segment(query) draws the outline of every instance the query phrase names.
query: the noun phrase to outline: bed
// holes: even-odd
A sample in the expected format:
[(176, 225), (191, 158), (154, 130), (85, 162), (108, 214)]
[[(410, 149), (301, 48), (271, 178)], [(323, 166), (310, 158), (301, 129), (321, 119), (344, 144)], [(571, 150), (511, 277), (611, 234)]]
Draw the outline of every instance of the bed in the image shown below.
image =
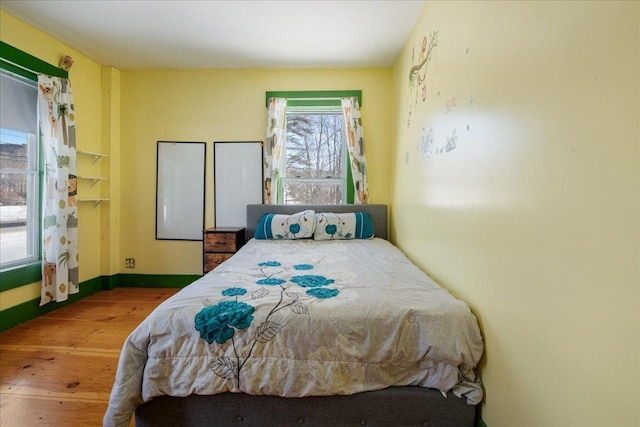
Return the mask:
[(131, 333), (124, 344), (104, 422), (104, 426), (127, 426), (134, 411), (136, 426), (276, 426), (297, 425), (328, 426), (367, 425), (474, 426), (477, 406), (484, 396), (476, 368), (484, 349), (476, 318), (465, 303), (455, 298), (417, 268), (401, 251), (387, 241), (387, 210), (385, 205), (248, 205), (247, 210), (247, 242), (232, 258), (165, 301)]

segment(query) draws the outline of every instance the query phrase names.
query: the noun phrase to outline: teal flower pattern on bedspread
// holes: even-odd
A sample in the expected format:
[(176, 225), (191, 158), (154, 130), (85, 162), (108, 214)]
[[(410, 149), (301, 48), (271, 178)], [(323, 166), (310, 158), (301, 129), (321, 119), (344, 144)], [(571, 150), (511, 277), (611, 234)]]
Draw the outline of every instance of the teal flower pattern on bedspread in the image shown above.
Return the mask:
[(324, 276), (312, 275), (305, 275), (303, 276), (295, 276), (291, 278), (291, 281), (302, 287), (315, 287), (326, 286), (335, 282), (333, 279), (328, 279)]
[(195, 329), (200, 332), (202, 338), (210, 344), (214, 341), (219, 344), (223, 344), (228, 340), (233, 337), (235, 329), (244, 329), (248, 328), (253, 320), (254, 307), (242, 302), (232, 301), (224, 301), (217, 304), (205, 308), (196, 315), (195, 320)]
[[(297, 264), (287, 269), (280, 261), (268, 260), (259, 263), (256, 269), (260, 278), (255, 281), (256, 289), (233, 286), (222, 291), (221, 295), (230, 299), (208, 305), (195, 315), (195, 330), (199, 332), (201, 338), (211, 345), (231, 345), (235, 358), (224, 356), (207, 365), (218, 377), (236, 381), (239, 388), (241, 370), (248, 360), (258, 352), (261, 344), (266, 343), (275, 337), (283, 326), (274, 319), (275, 314), (285, 309), (297, 315), (306, 315), (310, 312), (306, 301), (314, 299), (323, 300), (339, 296), (340, 290), (328, 287), (336, 281), (321, 275), (306, 274), (287, 277), (289, 271), (309, 271), (315, 267), (310, 264)], [(260, 324), (252, 327), (256, 308), (249, 303), (264, 298), (275, 291), (279, 293), (277, 301)], [(241, 333), (246, 333), (253, 337), (248, 350), (241, 354), (242, 349), (237, 346), (235, 336)], [(299, 287), (306, 290), (303, 294), (290, 288)]]

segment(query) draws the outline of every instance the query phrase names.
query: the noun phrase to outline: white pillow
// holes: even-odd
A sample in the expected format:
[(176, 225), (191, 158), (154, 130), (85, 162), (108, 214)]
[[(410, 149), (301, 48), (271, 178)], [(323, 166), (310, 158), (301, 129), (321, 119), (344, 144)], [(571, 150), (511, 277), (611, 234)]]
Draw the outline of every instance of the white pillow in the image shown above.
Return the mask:
[(374, 237), (374, 230), (372, 221), (368, 212), (354, 212), (350, 213), (316, 213), (316, 225), (314, 235), (314, 240), (370, 239)]
[(254, 235), (255, 239), (296, 239), (311, 238), (315, 229), (315, 212), (312, 210), (308, 210), (290, 215), (280, 214), (264, 214), (260, 220)]

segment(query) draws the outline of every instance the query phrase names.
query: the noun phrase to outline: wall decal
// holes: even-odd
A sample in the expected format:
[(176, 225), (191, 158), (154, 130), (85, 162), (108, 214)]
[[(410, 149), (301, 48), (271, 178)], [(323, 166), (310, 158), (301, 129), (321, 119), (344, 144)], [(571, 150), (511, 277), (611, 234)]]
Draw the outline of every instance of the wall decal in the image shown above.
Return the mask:
[(438, 45), (438, 31), (434, 31), (428, 37), (425, 35), (422, 40), (419, 49), (417, 61), (416, 60), (415, 47), (412, 52), (412, 65), (409, 71), (409, 93), (408, 95), (409, 109), (406, 122), (406, 127), (409, 128), (411, 124), (411, 117), (417, 106), (419, 98), (424, 103), (427, 95), (427, 83), (426, 81), (428, 66), (432, 59), (435, 47)]
[[(420, 142), (416, 147), (418, 151), (418, 164), (421, 164), (425, 158), (429, 158), (433, 155), (437, 155), (453, 151), (457, 148), (457, 144), (458, 138), (457, 131), (454, 127), (450, 136), (446, 138), (446, 143), (444, 142), (439, 146), (435, 148), (433, 128), (429, 128), (427, 132), (424, 126), (423, 128)], [(467, 131), (469, 128), (467, 124)]]
[(453, 108), (455, 108), (457, 104), (456, 103), (456, 98), (455, 96), (451, 98), (446, 100), (445, 102), (446, 110), (446, 114), (449, 114)]
[(451, 136), (452, 137), (447, 137), (447, 143), (445, 147), (446, 152), (452, 151), (453, 150), (457, 147), (457, 141), (458, 137), (456, 131), (456, 129), (453, 129)]
[(429, 158), (433, 150), (433, 129), (431, 128), (425, 133), (425, 127), (423, 127), (422, 130), (421, 140), (417, 147), (419, 155), (418, 160), (418, 164), (421, 164), (425, 157)]

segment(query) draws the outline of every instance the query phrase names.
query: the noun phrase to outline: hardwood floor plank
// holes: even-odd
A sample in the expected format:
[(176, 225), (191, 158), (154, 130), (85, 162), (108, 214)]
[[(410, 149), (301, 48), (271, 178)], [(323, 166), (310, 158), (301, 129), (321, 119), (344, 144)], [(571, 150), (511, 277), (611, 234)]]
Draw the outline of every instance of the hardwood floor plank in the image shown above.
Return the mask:
[[(94, 427), (102, 426), (102, 419), (107, 407), (107, 402), (92, 403), (88, 402), (73, 402), (55, 398), (2, 395), (2, 399), (0, 403), (0, 426), (5, 427), (64, 426), (70, 426)], [(130, 426), (134, 425), (132, 420)]]
[(82, 396), (86, 393), (99, 393), (108, 394), (113, 381), (119, 355), (119, 352), (111, 350), (104, 352), (99, 349), (81, 351), (63, 347), (39, 348), (26, 345), (9, 347), (1, 344), (0, 349), (2, 356), (0, 363), (0, 370), (2, 374), (0, 381), (0, 393), (24, 393), (25, 389), (32, 390), (33, 394), (60, 393), (68, 393), (72, 395)]
[(158, 304), (153, 302), (127, 301), (87, 301), (82, 304), (73, 304), (48, 314), (46, 320), (66, 320), (82, 322), (141, 322)]
[(152, 288), (152, 293), (148, 292), (150, 288), (118, 288), (111, 290), (98, 292), (82, 300), (85, 301), (129, 301), (152, 302), (158, 304), (165, 300), (170, 296), (178, 292), (181, 289), (175, 288)]
[(36, 320), (6, 331), (2, 336), (2, 345), (17, 345), (25, 343), (25, 336), (29, 336), (29, 344), (35, 346), (56, 346), (61, 345), (71, 348), (100, 348), (116, 350), (119, 352), (126, 338), (139, 322), (132, 322), (128, 324), (119, 323), (117, 328), (110, 323), (103, 323), (83, 324), (84, 328), (71, 327), (64, 321), (58, 321), (54, 324), (46, 324), (49, 322), (40, 322)]
[(121, 348), (126, 338), (140, 322), (164, 300), (180, 289), (118, 288), (110, 291), (102, 291), (36, 319), (0, 333), (0, 426), (100, 426), (107, 406)]

